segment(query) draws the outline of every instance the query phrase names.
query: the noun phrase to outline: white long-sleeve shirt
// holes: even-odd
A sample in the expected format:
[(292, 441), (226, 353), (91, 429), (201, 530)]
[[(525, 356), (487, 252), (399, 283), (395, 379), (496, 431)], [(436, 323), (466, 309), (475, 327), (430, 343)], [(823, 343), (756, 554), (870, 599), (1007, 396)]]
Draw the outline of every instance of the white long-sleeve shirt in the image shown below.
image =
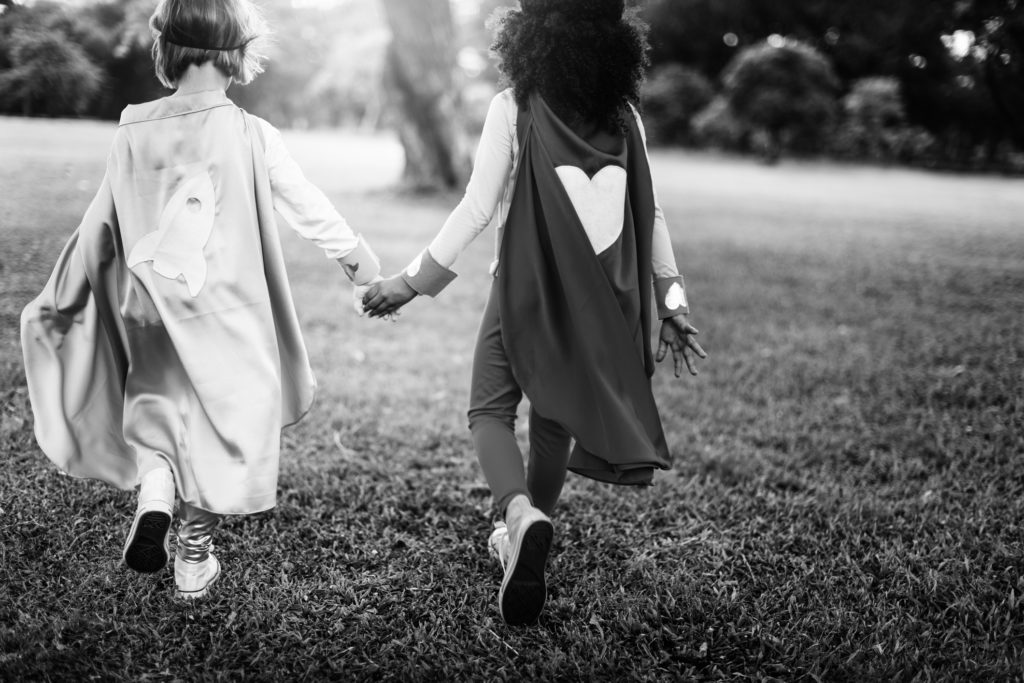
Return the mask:
[(265, 120), (255, 116), (262, 133), (274, 208), (295, 232), (323, 249), (328, 258), (338, 260), (351, 280), (358, 285), (364, 285), (380, 274), (379, 260), (363, 239), (350, 226), (320, 189), (310, 182), (285, 147), (280, 132)]
[[(476, 155), (473, 169), (465, 194), (428, 247), (429, 255), (442, 267), (451, 268), (460, 253), (488, 226), (497, 213), (497, 229), (495, 255), (490, 271), (495, 272), (503, 228), (515, 187), (515, 177), (519, 161), (519, 147), (516, 128), (518, 109), (511, 89), (505, 89), (493, 98), (487, 114)], [(652, 271), (655, 279), (677, 277), (678, 273), (670, 237), (664, 215), (655, 195), (655, 213), (652, 249)], [(643, 137), (644, 131), (640, 117), (636, 116)]]
[(323, 249), (328, 258), (337, 259), (346, 256), (358, 246), (359, 237), (320, 189), (310, 182), (285, 147), (280, 132), (273, 126), (261, 118), (255, 117), (262, 130), (274, 208), (296, 233)]

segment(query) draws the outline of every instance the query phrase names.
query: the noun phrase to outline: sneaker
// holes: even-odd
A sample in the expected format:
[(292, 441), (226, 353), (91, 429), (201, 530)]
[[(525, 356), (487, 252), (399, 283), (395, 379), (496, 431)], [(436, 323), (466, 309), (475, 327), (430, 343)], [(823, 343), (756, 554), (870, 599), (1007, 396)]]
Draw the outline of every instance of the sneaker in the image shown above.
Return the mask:
[(133, 570), (144, 573), (156, 572), (166, 566), (170, 556), (169, 547), (169, 537), (175, 493), (173, 476), (169, 469), (157, 469), (146, 474), (140, 485), (138, 504), (122, 554), (125, 564)]
[(553, 527), (549, 518), (537, 508), (531, 507), (526, 512), (511, 521), (507, 533), (508, 541), (504, 577), (499, 593), (499, 606), (502, 618), (510, 625), (522, 625), (532, 623), (538, 619), (546, 601), (546, 586), (544, 572), (553, 537)]
[(179, 557), (175, 557), (174, 569), (177, 597), (188, 600), (197, 599), (203, 597), (208, 593), (211, 586), (217, 579), (220, 573), (220, 563), (211, 552), (204, 561), (197, 563), (191, 563), (183, 560)]
[(503, 570), (505, 569), (509, 545), (507, 526), (504, 521), (496, 521), (494, 524), (494, 529), (488, 540), (488, 551), (489, 555), (498, 561)]

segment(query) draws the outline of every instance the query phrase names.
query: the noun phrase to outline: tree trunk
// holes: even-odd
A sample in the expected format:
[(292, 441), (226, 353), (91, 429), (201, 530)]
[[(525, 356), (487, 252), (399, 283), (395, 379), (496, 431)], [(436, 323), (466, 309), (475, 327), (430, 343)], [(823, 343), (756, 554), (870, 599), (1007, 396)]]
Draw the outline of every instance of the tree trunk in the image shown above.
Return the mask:
[(454, 25), (448, 0), (381, 0), (393, 37), (389, 47), (385, 69), (385, 88), (389, 95), (391, 110), (406, 157), (403, 181), (410, 188), (421, 191), (458, 188), (464, 185), (470, 169), (470, 155), (460, 113), (460, 95), (455, 83)]

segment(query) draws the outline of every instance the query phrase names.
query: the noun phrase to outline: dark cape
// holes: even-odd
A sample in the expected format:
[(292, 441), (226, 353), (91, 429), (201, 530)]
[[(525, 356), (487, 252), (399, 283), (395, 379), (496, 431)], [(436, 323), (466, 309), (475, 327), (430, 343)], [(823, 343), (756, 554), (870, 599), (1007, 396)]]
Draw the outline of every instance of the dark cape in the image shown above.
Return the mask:
[[(516, 126), (520, 144), (519, 168), (502, 241), (498, 269), (502, 339), (515, 378), (538, 414), (561, 424), (576, 440), (568, 469), (591, 478), (618, 484), (651, 484), (654, 468), (668, 469), (670, 458), (650, 382), (654, 367), (651, 349), (651, 258), (655, 203), (645, 148), (636, 120), (627, 115), (628, 130), (616, 153), (608, 153), (580, 136), (559, 119), (536, 94), (520, 112)], [(590, 178), (609, 165), (626, 169), (625, 211), (622, 232), (609, 247), (597, 254), (556, 168), (574, 165)]]

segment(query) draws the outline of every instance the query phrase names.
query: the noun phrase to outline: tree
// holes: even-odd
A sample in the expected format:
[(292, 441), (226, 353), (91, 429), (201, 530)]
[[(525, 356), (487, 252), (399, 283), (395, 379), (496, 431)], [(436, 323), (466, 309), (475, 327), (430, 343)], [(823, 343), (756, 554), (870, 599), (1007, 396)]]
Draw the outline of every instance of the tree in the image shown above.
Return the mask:
[(385, 84), (393, 105), (393, 115), (406, 156), (403, 182), (415, 190), (451, 189), (462, 186), (469, 172), (470, 160), (459, 110), (459, 91), (455, 83), (454, 27), (448, 0), (382, 0), (392, 35), (385, 66)]
[(922, 128), (908, 125), (899, 81), (892, 77), (871, 77), (857, 80), (842, 101), (843, 120), (832, 139), (832, 149), (838, 156), (881, 162), (900, 161), (918, 163), (929, 163), (935, 146), (933, 137)]
[(84, 50), (61, 33), (18, 30), (10, 34), (8, 48), (11, 67), (0, 72), (0, 101), (4, 102), (4, 109), (27, 116), (36, 115), (58, 116), (83, 113), (102, 85), (102, 71), (90, 61)]
[(749, 132), (730, 109), (727, 101), (724, 96), (718, 95), (703, 109), (690, 120), (696, 144), (702, 146), (721, 150), (745, 152), (749, 151)]
[(640, 90), (648, 136), (653, 141), (686, 144), (694, 144), (691, 123), (693, 117), (710, 103), (715, 94), (713, 86), (705, 76), (696, 70), (677, 63), (668, 63), (653, 69)]
[(167, 94), (155, 75), (151, 54), (152, 38), (148, 22), (156, 6), (156, 0), (108, 0), (104, 2), (84, 5), (76, 11), (73, 24), (77, 32), (76, 39), (89, 54), (91, 59), (104, 71), (105, 85), (89, 109), (89, 115), (109, 119), (117, 119), (126, 105), (152, 100)]
[(837, 95), (840, 84), (828, 60), (818, 51), (799, 42), (779, 40), (760, 44), (743, 50), (728, 64), (723, 74), (723, 93), (736, 117), (755, 132), (760, 131), (765, 138), (767, 160), (774, 160), (783, 148), (811, 151), (834, 122), (837, 108)]
[(977, 63), (980, 79), (986, 86), (998, 110), (1019, 147), (1024, 148), (1024, 5), (1018, 0), (967, 0), (957, 5), (956, 25), (972, 32), (976, 41), (968, 56)]
[[(945, 158), (962, 164), (976, 159), (982, 149), (991, 161), (1012, 140), (1024, 150), (1024, 0), (790, 0), (774, 3), (757, 0), (648, 0), (643, 13), (651, 24), (652, 62), (677, 61), (697, 69), (711, 78), (738, 52), (772, 34), (786, 36), (812, 46), (827, 57), (844, 85), (868, 77), (894, 77), (899, 80), (909, 126), (922, 126), (939, 140)], [(947, 41), (967, 36), (971, 42), (968, 51), (952, 55)]]
[[(160, 94), (160, 87), (155, 78), (149, 52), (151, 39), (147, 24), (156, 0), (108, 0), (75, 6), (42, 1), (24, 5), (16, 4), (0, 14), (0, 82), (19, 93), (17, 102), (2, 96), (0, 110), (15, 113), (29, 112), (44, 115), (87, 115), (115, 119), (125, 105), (152, 99)], [(36, 45), (31, 49), (47, 51), (31, 59), (45, 63), (21, 64), (16, 69), (12, 53), (24, 40), (25, 35), (46, 36), (63, 44), (58, 46), (51, 40), (31, 39)], [(41, 77), (47, 79), (51, 86), (39, 86)], [(32, 89), (36, 91), (29, 103), (24, 101)]]

